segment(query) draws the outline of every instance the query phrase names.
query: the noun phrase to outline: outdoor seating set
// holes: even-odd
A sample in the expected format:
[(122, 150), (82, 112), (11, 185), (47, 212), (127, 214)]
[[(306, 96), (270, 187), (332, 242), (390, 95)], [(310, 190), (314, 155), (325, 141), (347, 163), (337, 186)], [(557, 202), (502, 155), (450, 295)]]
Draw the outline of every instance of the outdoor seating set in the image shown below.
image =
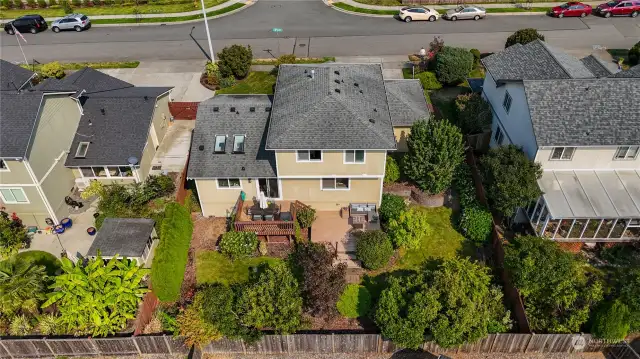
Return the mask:
[(354, 229), (360, 229), (364, 230), (367, 229), (371, 230), (375, 229), (379, 229), (379, 217), (376, 206), (375, 204), (367, 203), (353, 203), (341, 210), (341, 215), (343, 219), (348, 212), (349, 222)]
[(274, 203), (269, 203), (266, 208), (263, 208), (258, 204), (246, 208), (246, 213), (252, 221), (272, 221), (276, 220), (283, 221), (292, 221), (292, 216), (290, 212), (281, 212), (281, 205)]

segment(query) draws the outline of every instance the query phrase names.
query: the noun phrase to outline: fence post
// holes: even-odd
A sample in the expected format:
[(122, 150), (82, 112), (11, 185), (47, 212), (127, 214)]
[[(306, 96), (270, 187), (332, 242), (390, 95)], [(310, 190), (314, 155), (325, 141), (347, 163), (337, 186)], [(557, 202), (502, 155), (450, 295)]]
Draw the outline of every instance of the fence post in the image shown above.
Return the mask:
[(382, 338), (380, 334), (377, 334), (377, 339), (378, 337), (377, 343), (378, 341), (377, 349), (377, 353), (382, 353), (383, 347), (383, 343)]
[(134, 344), (136, 348), (139, 355), (142, 355), (142, 353), (139, 347), (135, 336), (133, 336), (129, 338), (131, 339)]
[(166, 335), (163, 335), (163, 338), (168, 350), (169, 354), (173, 354), (171, 346), (168, 341)]

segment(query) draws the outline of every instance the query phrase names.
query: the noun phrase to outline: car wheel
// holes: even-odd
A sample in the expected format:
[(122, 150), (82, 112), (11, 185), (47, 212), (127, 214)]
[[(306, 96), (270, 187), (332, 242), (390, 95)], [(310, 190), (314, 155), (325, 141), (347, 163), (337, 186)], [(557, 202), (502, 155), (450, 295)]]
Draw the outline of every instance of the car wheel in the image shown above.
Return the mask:
[(37, 29), (35, 28), (30, 28), (30, 33), (35, 34), (37, 33)]
[(75, 26), (74, 29), (77, 33), (78, 32), (82, 31), (82, 28), (79, 26)]
[(57, 27), (52, 27), (52, 31), (56, 33), (60, 32), (60, 29)]
[(611, 17), (611, 13), (610, 12), (606, 12), (604, 15), (605, 18), (607, 18)]
[(634, 18), (638, 16), (638, 11), (635, 11), (631, 13), (631, 17)]
[(9, 29), (8, 31), (7, 29), (7, 33), (10, 35), (14, 35), (14, 33), (13, 29)]
[(564, 16), (561, 12), (558, 16), (558, 18), (563, 18)]
[(584, 16), (585, 18), (587, 14), (583, 12), (584, 13), (581, 13), (580, 17), (584, 18)]
[(457, 20), (457, 16), (452, 16), (451, 19), (451, 21), (456, 21)]
[(480, 17), (481, 16), (478, 15), (474, 16), (473, 20), (474, 19), (476, 21), (480, 19)]
[(432, 22), (436, 21), (436, 17), (432, 15), (432, 16), (429, 17), (429, 21)]

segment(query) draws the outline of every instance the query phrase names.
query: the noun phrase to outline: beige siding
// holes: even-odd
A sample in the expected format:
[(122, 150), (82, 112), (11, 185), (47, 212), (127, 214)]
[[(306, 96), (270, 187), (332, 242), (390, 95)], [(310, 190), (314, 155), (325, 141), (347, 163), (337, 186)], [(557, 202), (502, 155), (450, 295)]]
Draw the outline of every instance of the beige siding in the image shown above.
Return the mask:
[(41, 187), (50, 205), (56, 216), (58, 221), (69, 216), (69, 210), (68, 205), (64, 202), (64, 198), (71, 192), (75, 184), (75, 179), (71, 170), (64, 167), (64, 158), (55, 165), (53, 169), (44, 181), (42, 182)]
[(248, 179), (241, 179), (241, 189), (218, 189), (215, 178), (210, 180), (196, 180), (198, 195), (204, 216), (228, 216), (231, 212), (242, 190), (246, 193), (246, 200), (249, 201), (255, 198), (257, 194), (256, 187), (256, 181), (252, 179), (250, 184)]
[(147, 178), (151, 168), (153, 159), (155, 155), (156, 151), (155, 147), (153, 145), (151, 138), (147, 138), (147, 143), (143, 152), (143, 156), (140, 162), (140, 167), (138, 172), (140, 175), (140, 180), (143, 181)]
[(170, 114), (168, 106), (169, 100), (169, 96), (168, 94), (159, 98), (156, 104), (156, 107), (153, 116), (152, 124), (155, 130), (157, 137), (158, 141), (158, 145), (161, 143), (167, 131), (168, 127), (169, 120), (171, 115)]
[(591, 169), (595, 170), (600, 169), (640, 169), (640, 156), (637, 156), (635, 160), (613, 160), (618, 147), (578, 147), (575, 151), (572, 160), (568, 161), (562, 160), (549, 160), (552, 152), (552, 148), (547, 147), (538, 149), (535, 160), (541, 164), (544, 170), (569, 170), (576, 169), (578, 170)]
[(407, 139), (410, 133), (410, 127), (394, 127), (394, 134), (397, 144), (397, 151), (402, 152), (406, 152), (408, 151), (407, 144)]
[(9, 171), (0, 171), (0, 184), (34, 184), (29, 174), (23, 161), (13, 161), (5, 159), (4, 161), (9, 169)]
[(43, 228), (47, 226), (43, 219), (50, 217), (48, 213), (45, 205), (40, 195), (35, 186), (30, 186), (28, 187), (22, 187), (29, 203), (25, 204), (2, 204), (9, 213), (15, 212), (23, 221), (26, 226), (36, 226)]
[(338, 175), (384, 175), (384, 171), (386, 151), (365, 151), (365, 164), (344, 164), (344, 151), (323, 151), (322, 158), (322, 162), (296, 162), (297, 158), (297, 151), (277, 151), (276, 153), (278, 172), (278, 176), (321, 176), (325, 175), (329, 176)]
[(282, 179), (282, 192), (283, 200), (288, 201), (298, 200), (319, 210), (335, 210), (348, 205), (350, 203), (374, 203), (379, 204), (382, 178), (365, 179), (353, 178), (350, 181), (350, 190), (336, 190), (332, 191), (328, 190), (321, 190), (321, 178), (316, 179)]

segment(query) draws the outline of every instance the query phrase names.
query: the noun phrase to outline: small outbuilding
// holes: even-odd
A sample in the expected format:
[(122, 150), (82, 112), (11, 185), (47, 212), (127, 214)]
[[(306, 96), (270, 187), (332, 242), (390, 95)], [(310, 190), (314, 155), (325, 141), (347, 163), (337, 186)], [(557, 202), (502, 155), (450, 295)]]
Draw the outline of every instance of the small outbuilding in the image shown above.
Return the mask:
[(110, 259), (117, 255), (119, 259), (126, 257), (130, 259), (134, 259), (145, 267), (150, 267), (153, 257), (153, 253), (158, 242), (158, 238), (154, 227), (155, 221), (151, 219), (141, 218), (106, 218), (87, 254), (88, 257), (93, 258), (97, 257), (99, 253), (103, 259)]

